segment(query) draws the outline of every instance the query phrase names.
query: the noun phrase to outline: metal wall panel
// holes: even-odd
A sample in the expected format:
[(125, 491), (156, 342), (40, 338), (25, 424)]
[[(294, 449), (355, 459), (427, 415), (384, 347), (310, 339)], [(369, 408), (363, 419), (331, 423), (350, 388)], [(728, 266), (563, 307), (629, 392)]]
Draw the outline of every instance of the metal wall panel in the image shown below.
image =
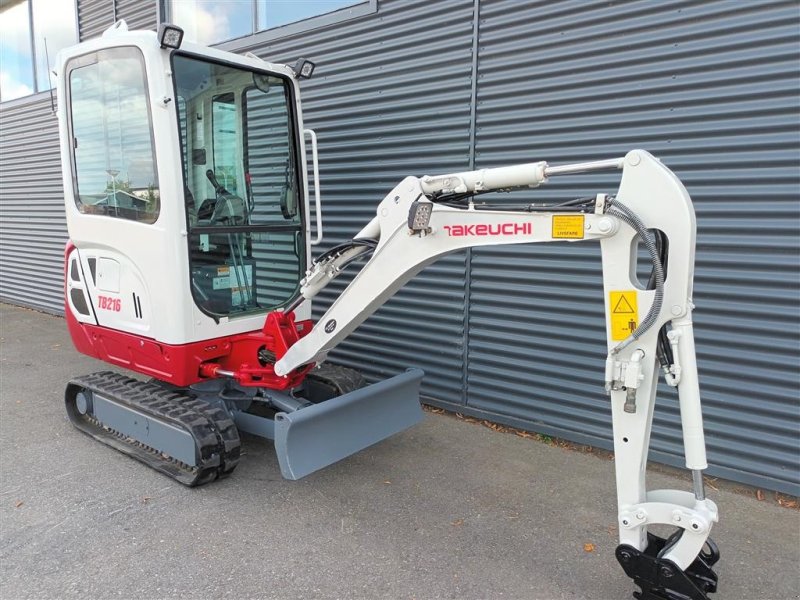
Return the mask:
[(33, 96), (28, 102), (0, 105), (0, 227), (0, 300), (57, 313), (63, 310), (63, 253), (67, 237), (64, 211), (57, 124), (56, 116), (52, 113), (49, 93)]
[[(478, 167), (544, 159), (554, 163), (620, 156), (635, 146), (651, 150), (679, 175), (695, 201), (698, 223), (695, 321), (711, 473), (792, 493), (799, 492), (798, 342), (800, 335), (798, 268), (798, 137), (797, 133), (798, 19), (797, 3), (673, 2), (529, 2), (481, 0), (476, 157)], [(601, 387), (605, 354), (602, 285), (598, 246), (558, 244), (475, 251), (471, 261), (468, 404), (476, 413), (575, 441), (611, 448), (610, 408)], [(652, 457), (673, 464), (683, 463), (676, 395), (662, 386), (655, 416)], [(595, 176), (558, 181), (528, 196), (532, 198), (563, 198), (614, 190), (615, 178)]]
[(157, 27), (157, 2), (149, 0), (115, 0), (116, 14), (116, 19), (124, 19), (130, 30), (138, 30), (136, 29), (155, 31)]
[[(114, 0), (77, 0), (78, 12), (78, 25), (81, 41), (90, 39), (100, 36), (103, 31), (109, 27), (116, 21)], [(150, 2), (142, 2), (142, 4), (150, 5)]]
[[(800, 259), (797, 238), (800, 155), (797, 132), (798, 14), (795, 2), (625, 2), (481, 0), (476, 24), (473, 0), (380, 0), (377, 11), (277, 40), (238, 40), (238, 48), (281, 63), (304, 56), (319, 63), (313, 80), (303, 83), (306, 124), (319, 132), (326, 241), (320, 251), (349, 238), (370, 218), (379, 200), (404, 176), (543, 159), (555, 163), (621, 155), (632, 147), (644, 147), (663, 159), (685, 182), (695, 202), (699, 227), (695, 301), (699, 360), (712, 474), (792, 493), (799, 492)], [(479, 250), (450, 257), (426, 269), (339, 348), (333, 357), (379, 380), (409, 365), (427, 370), (424, 393), (441, 406), (581, 442), (610, 447), (610, 411), (602, 390), (604, 323), (599, 251), (594, 245), (561, 244)], [(6, 300), (54, 311), (61, 309), (61, 253), (65, 239), (56, 128), (47, 96), (0, 107), (3, 142), (0, 166), (0, 295)], [(131, 27), (155, 28), (156, 2), (79, 0), (81, 40), (98, 35), (117, 18), (127, 18)], [(661, 389), (650, 457), (672, 464), (682, 463), (676, 400), (670, 390)], [(549, 186), (514, 198), (557, 199), (615, 189), (616, 178), (596, 175), (577, 179), (560, 178)], [(346, 285), (344, 276), (315, 303), (317, 316)], [(473, 59), (479, 76), (473, 91)]]
[[(325, 240), (316, 253), (353, 237), (374, 214), (378, 203), (404, 176), (467, 169), (470, 158), (470, 110), (473, 10), (472, 1), (393, 1), (381, 1), (377, 13), (245, 49), (271, 61), (293, 63), (300, 55), (317, 62), (314, 78), (302, 84), (305, 125), (318, 131)], [(373, 379), (382, 379), (409, 366), (421, 366), (427, 373), (423, 393), (456, 403), (462, 399), (465, 256), (461, 254), (441, 261), (425, 270), (366, 322), (331, 356), (339, 362), (357, 367)], [(315, 316), (319, 316), (351, 278), (342, 275), (315, 302)]]
[(78, 11), (80, 38), (81, 41), (99, 36), (119, 19), (124, 19), (130, 30), (141, 29), (154, 31), (157, 26), (157, 19), (158, 3), (153, 0), (78, 0)]

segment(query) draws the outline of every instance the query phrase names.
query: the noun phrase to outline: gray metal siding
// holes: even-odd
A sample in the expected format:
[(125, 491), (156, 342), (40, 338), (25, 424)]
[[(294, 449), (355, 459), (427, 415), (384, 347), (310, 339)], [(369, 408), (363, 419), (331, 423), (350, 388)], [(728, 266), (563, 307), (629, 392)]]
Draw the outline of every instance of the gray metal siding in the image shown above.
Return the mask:
[[(473, 0), (380, 0), (377, 12), (284, 38), (242, 48), (274, 61), (292, 62), (301, 55), (319, 63), (313, 80), (303, 83), (306, 121), (319, 135), (326, 240), (323, 249), (351, 237), (371, 216), (381, 198), (404, 176), (543, 159), (555, 163), (617, 156), (636, 146), (649, 149), (679, 174), (695, 201), (699, 227), (695, 301), (699, 360), (711, 473), (795, 494), (800, 492), (800, 295), (798, 89), (800, 32), (797, 2), (625, 2), (481, 0), (477, 25)], [(610, 410), (602, 390), (604, 323), (599, 249), (593, 244), (560, 244), (478, 250), (450, 257), (426, 269), (339, 348), (333, 358), (364, 370), (375, 380), (411, 365), (427, 370), (424, 393), (440, 406), (580, 442), (610, 447)], [(1, 149), (0, 295), (6, 300), (54, 311), (61, 307), (61, 251), (65, 240), (56, 130), (46, 96), (0, 107)], [(81, 40), (101, 34), (119, 9), (132, 27), (155, 27), (155, 2), (79, 0)], [(677, 405), (673, 391), (660, 388), (651, 458), (672, 464), (683, 463)], [(615, 176), (563, 179), (515, 198), (558, 199), (616, 189)], [(316, 317), (347, 284), (346, 276), (325, 292), (316, 306)]]
[(63, 254), (67, 237), (64, 211), (57, 123), (56, 115), (52, 114), (49, 94), (40, 94), (23, 103), (0, 105), (0, 227), (0, 299), (50, 312), (62, 312)]
[(115, 0), (116, 12), (116, 18), (125, 20), (130, 30), (138, 29), (155, 31), (157, 26), (157, 3), (149, 0)]
[(78, 0), (78, 12), (80, 39), (82, 41), (99, 36), (119, 19), (125, 19), (129, 29), (155, 30), (157, 26), (158, 3), (151, 0)]
[[(470, 159), (470, 106), (473, 3), (457, 1), (382, 1), (378, 13), (247, 49), (269, 60), (292, 63), (301, 55), (317, 62), (314, 78), (302, 84), (305, 125), (316, 130), (319, 137), (325, 240), (322, 250), (352, 237), (374, 214), (378, 203), (404, 176), (466, 168)], [(461, 254), (445, 259), (426, 269), (355, 332), (332, 355), (338, 362), (358, 367), (373, 379), (381, 379), (410, 366), (421, 366), (427, 373), (423, 393), (445, 400), (460, 402), (463, 358), (464, 320), (465, 256)], [(328, 287), (315, 304), (317, 318), (349, 281), (345, 275)], [(425, 24), (436, 24), (436, 36)]]
[[(87, 40), (100, 36), (104, 30), (111, 26), (116, 21), (114, 0), (77, 0), (78, 12), (78, 22), (79, 36), (81, 41)], [(149, 2), (143, 2), (143, 4), (152, 4)]]
[[(798, 11), (796, 3), (576, 2), (541, 3), (483, 0), (481, 6), (476, 154), (477, 166), (493, 166), (520, 160), (546, 159), (552, 163), (618, 156), (633, 147), (647, 148), (679, 174), (693, 198), (699, 222), (695, 296), (698, 355), (711, 473), (795, 493), (799, 491), (798, 341), (800, 337), (798, 266), (799, 187), (797, 114), (798, 48)], [(601, 388), (605, 350), (601, 275), (598, 247), (556, 244), (475, 251), (471, 263), (468, 405), (483, 414), (574, 440), (611, 448), (610, 408)], [(652, 456), (672, 464), (683, 464), (677, 396), (662, 385), (654, 426)], [(529, 196), (559, 198), (614, 189), (608, 177), (590, 177), (557, 183)]]

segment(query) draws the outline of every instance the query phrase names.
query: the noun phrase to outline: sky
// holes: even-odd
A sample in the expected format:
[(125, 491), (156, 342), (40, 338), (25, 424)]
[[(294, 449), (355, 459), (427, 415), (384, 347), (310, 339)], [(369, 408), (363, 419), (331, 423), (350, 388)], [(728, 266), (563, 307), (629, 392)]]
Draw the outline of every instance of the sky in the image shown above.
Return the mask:
[[(11, 0), (11, 5), (0, 10), (0, 101), (9, 100), (49, 89), (55, 82), (45, 56), (45, 38), (51, 68), (59, 50), (76, 43), (78, 38), (75, 17), (75, 2), (68, 0)], [(206, 44), (210, 44), (251, 34), (254, 30), (275, 27), (356, 4), (359, 0), (257, 0), (258, 24), (253, 26), (253, 0), (172, 0), (172, 21), (185, 29), (187, 39)], [(28, 6), (31, 5), (33, 14), (35, 57), (31, 53)], [(35, 59), (38, 85), (34, 85), (32, 64)]]
[(2, 10), (0, 14), (0, 98), (4, 101), (34, 93), (33, 68), (33, 58), (30, 43), (29, 16), (28, 12), (31, 1), (34, 15), (34, 40), (36, 47), (35, 61), (38, 74), (38, 91), (49, 89), (50, 85), (56, 85), (48, 67), (45, 50), (45, 38), (51, 67), (54, 63), (57, 52), (62, 48), (77, 43), (77, 31), (75, 21), (75, 7), (73, 2), (61, 0), (25, 0)]

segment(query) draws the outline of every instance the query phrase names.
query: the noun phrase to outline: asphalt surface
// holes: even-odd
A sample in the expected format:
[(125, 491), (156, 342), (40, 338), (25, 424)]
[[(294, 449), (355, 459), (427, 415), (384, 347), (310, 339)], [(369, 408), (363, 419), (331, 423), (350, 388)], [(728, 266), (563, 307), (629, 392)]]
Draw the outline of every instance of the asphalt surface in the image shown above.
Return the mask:
[[(72, 349), (63, 319), (0, 304), (0, 596), (5, 600), (20, 598), (403, 598), (629, 599), (634, 587), (615, 561), (616, 529), (613, 463), (610, 459), (490, 430), (446, 415), (428, 414), (422, 424), (298, 482), (282, 481), (271, 443), (250, 436), (244, 439), (245, 455), (231, 479), (190, 490), (76, 431), (67, 420), (63, 408), (63, 386), (69, 377), (107, 368)], [(722, 520), (712, 535), (721, 548), (719, 599), (799, 599), (800, 513), (721, 484), (709, 493), (719, 505)], [(658, 470), (649, 476), (650, 488), (689, 489), (688, 479)]]

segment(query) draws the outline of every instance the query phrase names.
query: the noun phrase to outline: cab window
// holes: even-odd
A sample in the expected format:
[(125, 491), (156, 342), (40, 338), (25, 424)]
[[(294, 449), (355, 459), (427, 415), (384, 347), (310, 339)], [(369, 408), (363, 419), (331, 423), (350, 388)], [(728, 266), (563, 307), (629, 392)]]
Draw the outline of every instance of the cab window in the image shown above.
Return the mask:
[(297, 294), (305, 263), (305, 233), (302, 212), (296, 198), (302, 197), (297, 167), (298, 153), (290, 81), (282, 77), (178, 53), (172, 57), (178, 101), (176, 105), (184, 168), (184, 192), (187, 217), (191, 287), (196, 306), (213, 317), (234, 316), (277, 308), (290, 302)]
[(116, 48), (103, 50), (76, 58), (68, 63), (69, 101), (73, 159), (75, 200), (80, 212), (153, 223), (157, 219), (160, 207), (160, 196), (152, 136), (152, 126), (148, 102), (143, 60), (140, 50), (133, 48)]

